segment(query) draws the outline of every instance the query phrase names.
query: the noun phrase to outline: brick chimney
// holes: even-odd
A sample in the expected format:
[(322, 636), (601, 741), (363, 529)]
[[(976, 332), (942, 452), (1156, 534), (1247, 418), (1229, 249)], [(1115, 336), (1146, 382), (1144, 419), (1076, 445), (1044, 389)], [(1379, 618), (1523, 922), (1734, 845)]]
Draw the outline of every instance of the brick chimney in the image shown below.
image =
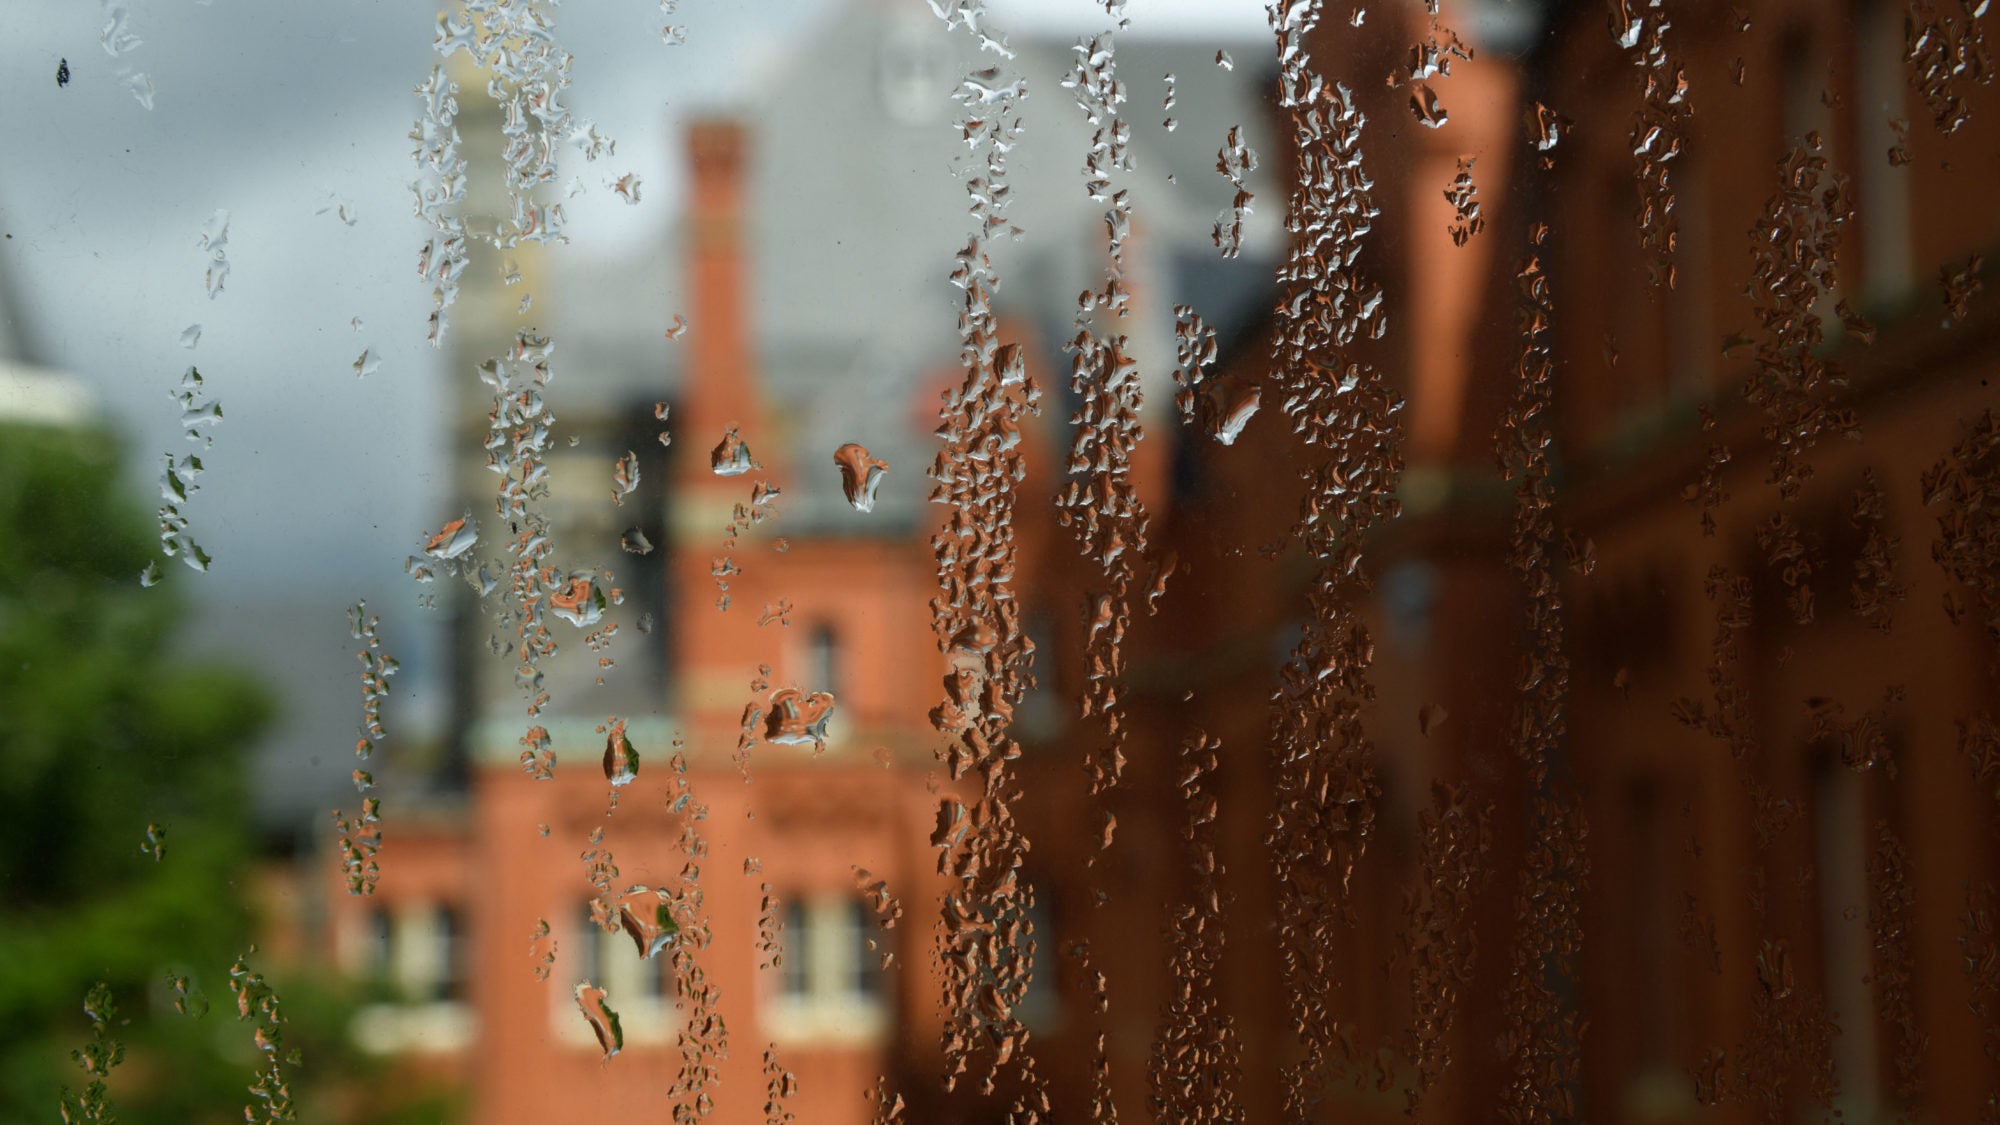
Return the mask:
[(749, 241), (744, 216), (749, 140), (741, 123), (713, 118), (692, 123), (687, 134), (690, 187), (687, 218), (688, 290), (687, 377), (672, 425), (676, 443), (687, 442), (680, 470), (685, 479), (725, 481), (710, 474), (707, 454), (734, 425), (766, 471), (757, 476), (773, 480), (780, 450), (778, 435), (771, 430), (756, 375), (749, 309)]

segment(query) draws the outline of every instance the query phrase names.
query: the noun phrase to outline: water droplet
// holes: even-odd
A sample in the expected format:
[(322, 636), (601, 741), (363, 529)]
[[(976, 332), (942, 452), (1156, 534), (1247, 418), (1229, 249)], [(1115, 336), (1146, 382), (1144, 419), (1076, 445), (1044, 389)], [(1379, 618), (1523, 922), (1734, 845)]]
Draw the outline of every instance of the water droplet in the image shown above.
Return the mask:
[[(230, 217), (227, 210), (217, 209), (204, 225), (196, 248), (208, 251), (209, 259), (205, 275), (205, 288), (211, 299), (219, 295), (225, 285), (230, 270), (226, 255)], [(148, 96), (150, 96), (150, 83), (148, 83)]]
[(1418, 713), (1418, 725), (1420, 733), (1426, 737), (1449, 718), (1449, 711), (1441, 705), (1433, 702), (1427, 702), (1420, 706)]
[(723, 438), (711, 451), (711, 467), (715, 475), (727, 477), (741, 475), (759, 467), (755, 461), (747, 444), (743, 441), (735, 427), (730, 427)]
[(1225, 50), (1218, 50), (1214, 60), (1216, 65), (1226, 71), (1233, 71), (1233, 60), (1229, 53)]
[(1968, 317), (1972, 300), (1983, 291), (1983, 255), (1973, 254), (1962, 267), (1940, 266), (1939, 271), (1940, 286), (1947, 313), (1942, 325), (1948, 329)]
[(1255, 386), (1239, 387), (1229, 396), (1227, 408), (1215, 412), (1210, 422), (1209, 432), (1214, 439), (1225, 446), (1233, 444), (1261, 407), (1261, 389)]
[(640, 474), (637, 455), (628, 450), (614, 465), (614, 489), (612, 495), (615, 504), (622, 505), (623, 498), (629, 495), (637, 488), (640, 481)]
[(624, 1048), (624, 1035), (618, 1014), (608, 1005), (608, 993), (587, 980), (576, 985), (575, 995), (579, 1008), (599, 1043), (603, 1059), (608, 1060)]
[[(519, 742), (524, 747), (519, 759), (524, 771), (537, 780), (553, 780), (557, 757), (553, 749), (551, 736), (545, 727), (537, 725), (528, 728)], [(543, 825), (542, 834), (547, 836), (547, 826)]]
[(766, 714), (764, 738), (767, 742), (784, 745), (811, 744), (823, 751), (827, 735), (827, 727), (836, 705), (832, 694), (824, 692), (814, 692), (809, 695), (799, 688), (783, 688), (772, 694)]
[(448, 522), (442, 529), (427, 539), (422, 548), (424, 554), (441, 561), (456, 560), (463, 556), (477, 544), (479, 531), (468, 515)]
[(680, 934), (681, 928), (673, 916), (671, 896), (665, 891), (635, 885), (628, 890), (619, 903), (620, 926), (633, 941), (641, 959), (649, 959), (666, 947)]
[(843, 491), (847, 501), (855, 510), (866, 513), (871, 512), (875, 503), (877, 490), (889, 467), (887, 463), (872, 456), (865, 447), (856, 443), (846, 443), (833, 454), (833, 459), (840, 472)]
[(159, 824), (149, 824), (145, 830), (144, 839), (140, 846), (141, 853), (157, 862), (163, 859), (166, 849), (167, 830)]
[(615, 787), (625, 786), (635, 780), (640, 767), (640, 755), (627, 736), (624, 722), (617, 721), (610, 724), (603, 759), (603, 770), (608, 781)]
[(1547, 152), (1555, 148), (1572, 125), (1570, 120), (1538, 101), (1530, 105), (1526, 112), (1529, 133), (1536, 150)]
[(599, 622), (608, 603), (604, 592), (590, 575), (571, 576), (560, 585), (559, 592), (549, 594), (550, 609), (556, 616), (578, 627), (591, 627)]
[(128, 27), (129, 13), (124, 4), (107, 0), (102, 9), (104, 22), (100, 32), (100, 44), (108, 55), (114, 58), (134, 50), (142, 45), (142, 40)]
[(380, 366), (380, 360), (371, 349), (364, 349), (352, 364), (352, 368), (357, 377), (365, 377), (376, 372)]
[(120, 86), (128, 92), (146, 110), (153, 110), (155, 103), (155, 88), (150, 76), (142, 72), (122, 72), (120, 78)]
[(209, 1001), (199, 988), (193, 985), (186, 975), (169, 973), (167, 979), (177, 1013), (195, 1018), (200, 1018), (206, 1015), (209, 1009)]
[(67, 87), (70, 81), (71, 75), (66, 58), (61, 58), (59, 62), (58, 69), (56, 73), (56, 82), (59, 87)]
[(190, 325), (180, 333), (179, 340), (182, 347), (190, 350), (196, 347), (202, 334), (202, 325), (198, 323)]
[(1442, 126), (1449, 121), (1449, 113), (1439, 102), (1435, 91), (1428, 83), (1418, 82), (1413, 85), (1409, 103), (1413, 113), (1421, 124), (1434, 129)]
[(629, 553), (643, 556), (652, 553), (654, 546), (640, 528), (632, 527), (622, 533), (620, 543), (622, 548)]

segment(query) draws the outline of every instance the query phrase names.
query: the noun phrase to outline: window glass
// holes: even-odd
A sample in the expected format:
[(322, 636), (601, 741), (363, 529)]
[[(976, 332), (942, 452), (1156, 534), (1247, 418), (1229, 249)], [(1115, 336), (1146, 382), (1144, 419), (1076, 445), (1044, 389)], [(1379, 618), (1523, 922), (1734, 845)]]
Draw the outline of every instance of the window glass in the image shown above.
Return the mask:
[(164, 1122), (971, 1121), (1994, 1121), (2000, 1081), (2000, 304), (2000, 84), (1985, 0), (1409, 0), (821, 0), (375, 4), (15, 0), (0, 39), (0, 1038), (0, 1121)]

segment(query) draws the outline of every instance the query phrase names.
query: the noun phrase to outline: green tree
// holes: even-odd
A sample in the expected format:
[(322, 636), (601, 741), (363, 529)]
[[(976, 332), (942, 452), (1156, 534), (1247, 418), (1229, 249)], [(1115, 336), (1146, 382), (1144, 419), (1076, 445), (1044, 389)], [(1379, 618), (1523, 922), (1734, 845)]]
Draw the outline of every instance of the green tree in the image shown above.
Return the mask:
[[(167, 582), (142, 589), (138, 575), (160, 552), (146, 513), (123, 488), (113, 441), (104, 433), (0, 423), (0, 1121), (55, 1120), (63, 1087), (80, 1092), (90, 1080), (70, 1054), (93, 1040), (84, 1000), (96, 981), (106, 982), (120, 1012), (108, 1030), (127, 1053), (108, 1083), (111, 1111), (127, 1124), (240, 1121), (257, 1062), (250, 1024), (238, 1022), (227, 971), (256, 935), (247, 897), (257, 842), (246, 790), (248, 742), (272, 714), (267, 696), (245, 675), (188, 661), (170, 643), (185, 610), (173, 592), (180, 564), (162, 559)], [(285, 999), (287, 1050), (299, 1048), (302, 1116), (319, 1116), (306, 1093), (313, 1080), (352, 1079), (360, 1065), (342, 1035), (351, 1007), (339, 987), (272, 977)], [(178, 1011), (173, 976), (187, 978), (189, 1012)], [(165, 829), (159, 858), (146, 852), (151, 827)]]

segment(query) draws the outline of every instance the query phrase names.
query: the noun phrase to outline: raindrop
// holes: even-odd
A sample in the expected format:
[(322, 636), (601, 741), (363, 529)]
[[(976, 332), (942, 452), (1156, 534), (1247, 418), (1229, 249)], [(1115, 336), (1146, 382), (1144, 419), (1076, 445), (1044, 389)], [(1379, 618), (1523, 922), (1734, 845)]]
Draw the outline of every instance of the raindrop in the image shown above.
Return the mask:
[(620, 542), (621, 546), (626, 552), (643, 556), (651, 553), (654, 548), (652, 543), (640, 528), (632, 527), (622, 533)]
[(1433, 702), (1427, 702), (1420, 706), (1417, 717), (1420, 734), (1427, 737), (1448, 719), (1449, 711), (1441, 705)]
[(591, 576), (581, 575), (571, 577), (560, 585), (559, 592), (549, 594), (550, 610), (558, 617), (580, 628), (594, 626), (600, 621), (607, 604), (606, 595)]
[(622, 505), (623, 499), (636, 489), (640, 481), (640, 473), (637, 455), (628, 450), (614, 465), (612, 497), (616, 505)]
[(866, 513), (872, 511), (876, 500), (876, 493), (889, 467), (887, 463), (872, 456), (866, 448), (856, 443), (846, 443), (833, 454), (833, 459), (840, 472), (843, 491), (847, 501), (855, 510)]
[(1442, 127), (1449, 119), (1448, 111), (1439, 103), (1435, 91), (1428, 83), (1420, 82), (1414, 84), (1409, 103), (1413, 113), (1421, 124), (1431, 128)]
[[(553, 780), (557, 758), (552, 745), (552, 739), (545, 726), (530, 726), (519, 741), (524, 748), (519, 759), (524, 771), (537, 780)], [(547, 836), (547, 828), (545, 824), (542, 828), (542, 835)]]
[(104, 24), (100, 33), (100, 42), (107, 55), (115, 58), (142, 46), (142, 41), (128, 27), (129, 14), (124, 4), (106, 0), (103, 6)]
[(71, 77), (66, 58), (59, 60), (59, 65), (56, 74), (56, 82), (59, 87), (67, 87)]
[(87, 992), (82, 1009), (92, 1024), (92, 1040), (82, 1047), (71, 1051), (71, 1058), (90, 1079), (81, 1094), (73, 1094), (65, 1085), (61, 1091), (60, 1118), (65, 1123), (114, 1122), (115, 1118), (109, 1101), (107, 1075), (125, 1059), (125, 1045), (112, 1034), (112, 1027), (121, 1025), (112, 993), (107, 982), (98, 981)]
[(422, 548), (423, 554), (441, 561), (448, 561), (460, 559), (478, 543), (478, 529), (468, 515), (446, 523), (441, 530), (428, 538)]
[(1638, 45), (1643, 29), (1642, 15), (1634, 9), (1634, 0), (1610, 0), (1608, 14), (1611, 36), (1621, 48), (1629, 50)]
[(731, 427), (711, 452), (710, 463), (715, 475), (727, 477), (741, 475), (759, 467), (752, 456), (749, 447), (741, 438), (736, 427)]
[(556, 957), (558, 943), (551, 937), (551, 928), (546, 919), (538, 919), (533, 932), (529, 949), (531, 957), (534, 961), (532, 968), (533, 979), (539, 982), (545, 982), (549, 979)]
[(621, 787), (629, 784), (636, 779), (640, 766), (640, 755), (626, 735), (624, 721), (614, 721), (610, 726), (603, 758), (603, 770), (608, 781), (615, 787)]
[(1226, 71), (1233, 71), (1234, 66), (1232, 56), (1225, 50), (1218, 50), (1214, 60), (1216, 65)]
[(1444, 198), (1454, 206), (1454, 220), (1448, 229), (1455, 246), (1463, 246), (1486, 226), (1477, 197), (1477, 187), (1470, 174), (1475, 158), (1467, 156), (1460, 158), (1456, 177), (1444, 192)]
[(166, 849), (167, 830), (159, 824), (149, 824), (145, 830), (144, 839), (140, 846), (141, 853), (157, 862), (163, 859)]
[(1547, 152), (1555, 148), (1572, 125), (1570, 120), (1538, 101), (1528, 107), (1526, 114), (1530, 135), (1537, 150)]
[(1227, 133), (1224, 145), (1218, 150), (1216, 170), (1230, 181), (1235, 190), (1230, 206), (1220, 214), (1213, 226), (1212, 239), (1224, 258), (1235, 258), (1240, 250), (1245, 220), (1251, 212), (1254, 195), (1248, 188), (1248, 175), (1259, 167), (1258, 155), (1247, 145), (1241, 125), (1232, 125)]
[(191, 349), (196, 347), (200, 339), (203, 330), (201, 325), (197, 323), (190, 325), (181, 332), (179, 338), (180, 345), (184, 348)]
[(578, 1006), (598, 1041), (604, 1060), (608, 1060), (624, 1048), (624, 1035), (618, 1014), (608, 1005), (608, 993), (587, 980), (576, 985), (575, 994)]
[(329, 201), (314, 213), (322, 215), (332, 212), (344, 225), (351, 227), (357, 224), (358, 219), (352, 203), (335, 194), (328, 197)]
[(364, 377), (374, 373), (380, 366), (380, 360), (371, 349), (364, 349), (352, 364), (352, 368), (357, 377)]
[(832, 694), (824, 692), (814, 692), (809, 695), (797, 687), (777, 690), (771, 697), (765, 720), (764, 741), (784, 745), (813, 744), (816, 750), (824, 750), (828, 725), (836, 705)]
[(1225, 446), (1232, 445), (1261, 406), (1261, 388), (1254, 386), (1240, 387), (1231, 394), (1226, 408), (1215, 412), (1210, 423), (1209, 432), (1214, 439)]
[(1909, 123), (1907, 119), (1895, 118), (1888, 121), (1895, 139), (1887, 154), (1888, 163), (1893, 167), (1909, 166), (1915, 160), (1908, 148), (1908, 137)]
[(620, 926), (634, 942), (639, 956), (643, 959), (649, 959), (673, 942), (680, 933), (680, 926), (673, 917), (671, 896), (665, 891), (634, 885), (619, 902)]
[(1940, 287), (1947, 314), (1942, 326), (1949, 328), (1967, 318), (1973, 298), (1983, 291), (1983, 255), (1973, 254), (1962, 267), (1941, 266), (1939, 270)]
[(186, 975), (169, 973), (167, 979), (176, 1012), (198, 1019), (206, 1015), (210, 1006), (207, 998), (198, 987), (194, 986)]
[(229, 970), (229, 985), (237, 1003), (239, 1018), (255, 1021), (254, 1043), (263, 1057), (255, 1073), (256, 1082), (248, 1089), (254, 1101), (244, 1112), (245, 1121), (262, 1125), (295, 1119), (292, 1095), (284, 1066), (300, 1066), (299, 1052), (283, 1053), (284, 1016), (279, 998), (262, 975), (249, 969), (246, 956), (257, 951), (254, 944), (245, 955), (238, 958)]
[[(205, 288), (211, 299), (219, 295), (225, 285), (229, 272), (229, 265), (226, 254), (230, 216), (227, 210), (217, 209), (204, 225), (196, 247), (208, 251), (209, 259), (205, 275)], [(150, 98), (150, 83), (148, 83), (148, 98)]]
[(155, 88), (148, 74), (140, 72), (123, 73), (119, 84), (145, 109), (149, 111), (153, 109), (155, 104)]

